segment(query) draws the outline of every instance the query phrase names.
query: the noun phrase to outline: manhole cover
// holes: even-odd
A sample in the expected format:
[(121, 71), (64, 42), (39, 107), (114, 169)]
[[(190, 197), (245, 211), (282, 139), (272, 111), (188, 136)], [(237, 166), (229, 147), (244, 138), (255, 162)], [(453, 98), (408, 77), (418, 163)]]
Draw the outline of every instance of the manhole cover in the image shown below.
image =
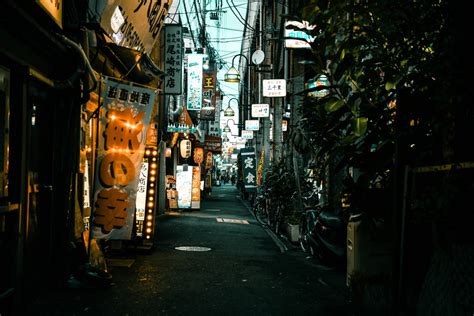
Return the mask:
[(212, 249), (207, 247), (191, 246), (181, 246), (179, 247), (175, 247), (176, 250), (184, 251), (188, 251), (201, 252), (209, 251)]

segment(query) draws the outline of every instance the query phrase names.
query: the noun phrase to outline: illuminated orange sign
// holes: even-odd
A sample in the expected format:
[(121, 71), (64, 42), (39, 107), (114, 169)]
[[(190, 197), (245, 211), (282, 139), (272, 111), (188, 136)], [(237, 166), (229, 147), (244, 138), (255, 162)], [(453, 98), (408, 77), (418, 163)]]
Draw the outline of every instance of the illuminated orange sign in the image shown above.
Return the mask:
[(96, 172), (94, 199), (93, 226), (93, 235), (95, 239), (130, 239), (133, 225), (133, 214), (135, 210), (135, 198), (138, 185), (138, 178), (143, 160), (146, 137), (154, 96), (154, 92), (150, 89), (117, 82), (112, 80), (106, 80), (106, 86), (104, 100), (104, 112), (100, 119), (101, 138), (99, 140), (99, 153)]

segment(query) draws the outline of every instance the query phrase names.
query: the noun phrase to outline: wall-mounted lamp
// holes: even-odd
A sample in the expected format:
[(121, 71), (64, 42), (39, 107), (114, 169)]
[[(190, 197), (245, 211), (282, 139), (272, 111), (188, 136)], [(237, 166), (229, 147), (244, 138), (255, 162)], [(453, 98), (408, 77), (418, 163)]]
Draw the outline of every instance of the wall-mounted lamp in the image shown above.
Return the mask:
[[(229, 119), (228, 121), (227, 119), (226, 125), (223, 129), (223, 131), (227, 133), (231, 133), (231, 129), (229, 125), (229, 121), (232, 121), (235, 126), (239, 127), (243, 125), (244, 124), (236, 124), (234, 120), (233, 119)], [(239, 135), (235, 135), (231, 134), (231, 135), (236, 136), (237, 136)]]
[(231, 108), (230, 103), (232, 100), (236, 100), (238, 102), (240, 101), (236, 98), (231, 98), (228, 102), (228, 106), (224, 111), (224, 116), (227, 117), (233, 117), (235, 115), (235, 111)]
[[(233, 57), (232, 62), (232, 66), (224, 76), (224, 81), (227, 82), (240, 83), (241, 77), (239, 72), (234, 66), (234, 62), (236, 57), (240, 56), (244, 58), (246, 60), (247, 66), (247, 77), (248, 75), (247, 82), (247, 87), (246, 91), (247, 99), (247, 104), (250, 105), (251, 103), (251, 98), (250, 87), (251, 83), (250, 70), (250, 66), (248, 58), (244, 55), (242, 54), (238, 54)], [(248, 110), (243, 111), (243, 107), (240, 112), (240, 120), (244, 119), (248, 117)]]
[(231, 67), (224, 76), (224, 81), (227, 82), (240, 82), (240, 74), (238, 70), (234, 67), (234, 61), (236, 57), (241, 56), (246, 60), (248, 66), (248, 60), (246, 56), (242, 54), (238, 54), (234, 56), (232, 60), (232, 65)]

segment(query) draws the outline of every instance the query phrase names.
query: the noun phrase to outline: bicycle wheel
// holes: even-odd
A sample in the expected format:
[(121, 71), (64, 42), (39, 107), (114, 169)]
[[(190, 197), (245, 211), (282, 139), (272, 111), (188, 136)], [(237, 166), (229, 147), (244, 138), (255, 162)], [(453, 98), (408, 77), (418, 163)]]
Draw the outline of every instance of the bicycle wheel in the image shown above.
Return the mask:
[(302, 219), (302, 220), (299, 226), (299, 241), (300, 247), (304, 253), (308, 252), (309, 248), (307, 234), (307, 224), (305, 219)]
[(272, 208), (269, 225), (271, 230), (276, 234), (279, 234), (280, 232), (281, 218), (281, 206), (279, 203)]
[(256, 204), (254, 207), (254, 215), (257, 221), (262, 225), (267, 225), (268, 221), (268, 214), (263, 204), (263, 202), (259, 201), (258, 200)]

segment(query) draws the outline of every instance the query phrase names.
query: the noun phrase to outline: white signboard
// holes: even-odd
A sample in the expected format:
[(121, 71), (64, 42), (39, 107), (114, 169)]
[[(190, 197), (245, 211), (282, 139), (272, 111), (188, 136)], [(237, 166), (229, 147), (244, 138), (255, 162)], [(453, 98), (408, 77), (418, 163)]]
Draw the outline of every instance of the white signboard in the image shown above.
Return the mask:
[(269, 109), (269, 104), (252, 104), (251, 109), (251, 116), (254, 117), (258, 118), (261, 117), (269, 117), (270, 112)]
[(178, 195), (178, 208), (190, 208), (192, 200), (192, 188), (193, 168), (192, 166), (178, 165), (176, 168), (176, 188)]
[(203, 83), (203, 56), (200, 54), (188, 54), (188, 59), (187, 98), (187, 110), (201, 110), (202, 106)]
[(259, 129), (259, 120), (246, 120), (245, 123), (245, 130), (250, 131), (258, 131)]
[(242, 138), (245, 139), (253, 139), (253, 131), (246, 130), (242, 130)]
[(90, 207), (90, 191), (89, 174), (89, 170), (88, 161), (86, 158), (85, 163), (84, 182), (84, 198), (83, 205), (84, 203), (84, 208), (86, 208)]
[(147, 188), (148, 165), (148, 162), (143, 162), (139, 176), (138, 184), (137, 188), (136, 205), (136, 220), (141, 220), (141, 221), (145, 220), (145, 215)]
[(263, 96), (266, 97), (282, 97), (286, 96), (286, 80), (282, 79), (273, 79), (269, 80), (263, 80)]

